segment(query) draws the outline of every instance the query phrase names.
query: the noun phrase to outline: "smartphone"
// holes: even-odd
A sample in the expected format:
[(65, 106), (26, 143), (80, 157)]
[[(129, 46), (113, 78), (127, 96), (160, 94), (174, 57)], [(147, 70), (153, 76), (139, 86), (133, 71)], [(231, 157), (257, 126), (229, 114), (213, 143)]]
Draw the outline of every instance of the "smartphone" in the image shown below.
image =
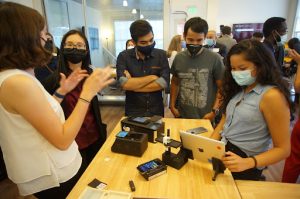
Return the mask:
[(160, 166), (162, 165), (162, 164), (161, 160), (157, 159), (153, 159), (155, 160), (152, 160), (148, 162), (142, 164), (137, 167), (137, 168), (141, 173), (145, 173), (151, 170), (155, 169)]
[(186, 132), (193, 134), (199, 134), (209, 131), (205, 128), (203, 127), (199, 127), (195, 128), (186, 130)]
[(143, 124), (148, 124), (149, 123), (149, 119), (144, 117), (132, 117), (130, 118), (129, 119), (129, 120), (135, 122)]
[(123, 138), (127, 136), (128, 132), (126, 131), (120, 131), (116, 136), (116, 137)]

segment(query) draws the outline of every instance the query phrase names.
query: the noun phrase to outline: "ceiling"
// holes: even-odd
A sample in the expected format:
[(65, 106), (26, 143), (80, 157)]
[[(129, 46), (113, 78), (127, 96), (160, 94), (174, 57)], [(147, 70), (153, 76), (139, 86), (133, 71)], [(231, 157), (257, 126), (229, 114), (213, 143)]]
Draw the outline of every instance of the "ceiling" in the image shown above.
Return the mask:
[[(123, 6), (123, 0), (86, 0), (86, 2), (87, 6), (92, 7), (96, 9), (99, 9), (107, 11), (126, 11), (134, 9), (132, 8), (140, 9), (143, 11), (158, 11), (162, 12), (163, 10), (163, 0), (127, 0), (128, 4), (127, 8)], [(72, 0), (81, 3), (82, 3), (82, 0)]]

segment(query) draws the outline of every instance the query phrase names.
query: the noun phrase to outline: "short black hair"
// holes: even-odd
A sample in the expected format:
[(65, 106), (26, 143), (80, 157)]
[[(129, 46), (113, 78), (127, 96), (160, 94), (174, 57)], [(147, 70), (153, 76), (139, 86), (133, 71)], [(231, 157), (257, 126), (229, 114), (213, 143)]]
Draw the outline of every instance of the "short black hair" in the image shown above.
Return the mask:
[(133, 40), (133, 41), (137, 42), (139, 37), (142, 37), (146, 35), (151, 32), (153, 33), (152, 27), (148, 21), (144, 20), (136, 20), (131, 24), (130, 29), (131, 36)]
[(268, 19), (264, 22), (263, 27), (263, 31), (264, 37), (269, 37), (271, 34), (273, 30), (275, 30), (279, 31), (282, 26), (282, 23), (286, 21), (286, 19), (281, 17), (272, 17)]
[(204, 35), (206, 35), (208, 31), (208, 26), (207, 22), (203, 19), (199, 17), (194, 17), (190, 19), (185, 23), (184, 28), (184, 35), (185, 37), (187, 33), (189, 28), (191, 28), (192, 31), (198, 33), (204, 33)]
[(224, 35), (230, 35), (231, 33), (231, 27), (227, 26), (225, 26), (221, 29), (221, 33)]
[(264, 37), (263, 33), (259, 32), (254, 32), (252, 36), (258, 38), (263, 38)]
[(291, 38), (288, 42), (288, 46), (290, 49), (294, 49), (295, 44), (299, 43), (300, 42), (298, 38)]

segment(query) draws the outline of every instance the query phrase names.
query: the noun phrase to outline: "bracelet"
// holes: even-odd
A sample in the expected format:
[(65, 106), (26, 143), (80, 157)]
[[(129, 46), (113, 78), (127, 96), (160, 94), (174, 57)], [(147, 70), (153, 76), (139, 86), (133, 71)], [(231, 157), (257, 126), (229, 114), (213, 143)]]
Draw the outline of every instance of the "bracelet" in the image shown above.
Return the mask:
[(255, 164), (253, 168), (257, 168), (257, 161), (255, 157), (254, 156), (250, 156), (248, 157), (253, 159)]
[(90, 103), (90, 101), (83, 98), (79, 97), (79, 101), (80, 100), (86, 103)]
[(56, 90), (53, 95), (57, 97), (58, 98), (62, 99), (66, 96), (65, 95), (59, 94)]

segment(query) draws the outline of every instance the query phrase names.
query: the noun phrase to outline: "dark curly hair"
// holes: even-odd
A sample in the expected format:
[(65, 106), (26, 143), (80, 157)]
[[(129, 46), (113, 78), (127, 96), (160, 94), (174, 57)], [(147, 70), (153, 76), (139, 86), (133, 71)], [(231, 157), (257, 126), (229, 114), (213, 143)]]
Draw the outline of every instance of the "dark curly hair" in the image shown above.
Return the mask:
[(221, 110), (224, 114), (226, 112), (226, 108), (229, 102), (238, 92), (242, 91), (244, 87), (239, 86), (235, 81), (232, 76), (231, 71), (231, 65), (230, 60), (231, 56), (236, 55), (240, 55), (242, 54), (247, 61), (254, 63), (257, 69), (257, 75), (256, 80), (258, 84), (265, 85), (273, 85), (277, 87), (285, 97), (291, 107), (290, 96), (290, 92), (288, 88), (288, 82), (284, 81), (276, 64), (276, 62), (270, 51), (260, 42), (253, 39), (248, 39), (240, 42), (232, 47), (227, 56), (226, 63), (226, 67), (223, 80), (223, 85), (220, 92), (221, 92), (222, 101)]

